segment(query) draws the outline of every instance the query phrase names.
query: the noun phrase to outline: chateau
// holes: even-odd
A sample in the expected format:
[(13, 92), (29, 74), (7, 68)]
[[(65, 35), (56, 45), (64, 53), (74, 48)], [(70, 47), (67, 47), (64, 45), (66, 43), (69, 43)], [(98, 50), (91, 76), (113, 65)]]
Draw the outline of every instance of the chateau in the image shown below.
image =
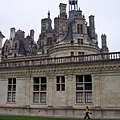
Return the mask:
[(17, 30), (14, 28), (10, 28), (10, 38), (6, 40), (2, 47), (2, 40), (5, 36), (0, 31), (0, 115), (23, 115), (37, 116), (66, 117), (83, 118), (85, 114), (85, 109), (88, 105), (92, 113), (90, 118), (120, 118), (120, 52), (109, 52), (107, 44), (107, 36), (104, 34), (101, 35), (101, 41), (102, 45), (100, 48), (98, 45), (98, 39), (97, 34), (95, 30), (95, 25), (94, 16), (92, 15), (89, 16), (89, 22), (86, 21), (85, 17), (82, 13), (82, 10), (78, 6), (78, 0), (69, 0), (69, 11), (68, 15), (66, 11), (67, 4), (61, 3), (59, 5), (59, 16), (54, 18), (54, 29), (52, 26), (52, 22), (49, 11), (47, 18), (41, 19), (41, 32), (38, 39), (37, 43), (35, 42), (34, 37), (34, 29), (30, 30), (30, 35), (25, 37), (25, 32), (21, 30)]

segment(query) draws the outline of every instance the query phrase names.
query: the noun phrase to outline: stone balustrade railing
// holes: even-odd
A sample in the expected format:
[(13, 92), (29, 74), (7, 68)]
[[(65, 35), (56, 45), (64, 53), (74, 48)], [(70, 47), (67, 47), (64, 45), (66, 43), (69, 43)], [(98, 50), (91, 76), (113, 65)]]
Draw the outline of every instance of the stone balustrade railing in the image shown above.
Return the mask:
[(86, 55), (80, 56), (70, 56), (66, 57), (50, 58), (49, 57), (36, 59), (34, 58), (36, 57), (32, 58), (32, 57), (27, 59), (27, 56), (26, 59), (12, 60), (13, 61), (9, 60), (4, 60), (4, 61), (0, 63), (0, 66), (1, 68), (6, 67), (16, 67), (29, 66), (44, 65), (59, 64), (78, 63), (98, 61), (105, 61), (116, 60), (120, 60), (120, 52), (115, 52), (111, 53), (97, 54)]

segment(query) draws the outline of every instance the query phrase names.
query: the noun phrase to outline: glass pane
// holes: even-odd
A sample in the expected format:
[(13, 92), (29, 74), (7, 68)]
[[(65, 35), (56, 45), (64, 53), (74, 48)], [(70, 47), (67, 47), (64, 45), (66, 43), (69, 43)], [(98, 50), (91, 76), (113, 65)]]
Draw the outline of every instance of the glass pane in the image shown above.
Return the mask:
[(8, 92), (8, 95), (7, 102), (11, 102), (11, 92)]
[(41, 93), (40, 98), (40, 102), (42, 103), (46, 103), (46, 93)]
[(80, 76), (76, 76), (76, 82), (83, 82), (83, 76), (82, 75)]
[(12, 94), (12, 102), (15, 102), (16, 100), (16, 93), (14, 91)]
[(85, 95), (85, 103), (92, 103), (92, 92), (86, 92)]
[(65, 91), (65, 84), (62, 84), (61, 86), (61, 90), (64, 91)]
[(77, 83), (76, 86), (76, 90), (83, 90), (83, 83)]
[(16, 78), (13, 78), (13, 84), (16, 84)]
[(39, 85), (34, 85), (34, 91), (39, 91)]
[(41, 83), (46, 83), (46, 77), (41, 77)]
[(8, 85), (8, 91), (12, 91), (12, 85)]
[(8, 79), (8, 84), (12, 84), (12, 79)]
[(57, 83), (60, 83), (60, 77), (58, 75), (57, 79)]
[(41, 85), (41, 91), (46, 91), (46, 85)]
[(77, 92), (76, 95), (76, 102), (79, 103), (83, 103), (83, 92)]
[(92, 90), (92, 83), (85, 83), (85, 90)]
[(34, 78), (34, 83), (40, 84), (39, 83), (39, 78)]
[(35, 103), (39, 103), (39, 93), (33, 93), (33, 102)]
[(92, 82), (92, 80), (91, 75), (87, 75), (83, 76), (85, 77), (85, 82)]
[(61, 83), (65, 83), (65, 77), (63, 75), (61, 78)]
[(60, 84), (57, 84), (57, 91), (60, 91)]
[(16, 85), (13, 85), (13, 91), (16, 91)]

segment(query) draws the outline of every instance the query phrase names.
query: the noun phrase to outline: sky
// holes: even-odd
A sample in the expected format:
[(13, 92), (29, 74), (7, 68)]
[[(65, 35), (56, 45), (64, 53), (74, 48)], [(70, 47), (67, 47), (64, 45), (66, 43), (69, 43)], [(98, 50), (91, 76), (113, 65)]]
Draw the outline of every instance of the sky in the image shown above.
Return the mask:
[[(51, 15), (52, 22), (54, 23), (54, 18), (58, 16), (59, 14), (59, 5), (60, 3), (64, 3), (67, 4), (67, 14), (68, 12), (68, 0), (0, 0), (0, 30), (3, 34), (6, 37), (3, 39), (3, 43), (6, 39), (9, 39), (10, 33), (10, 28), (15, 27), (17, 32), (18, 29), (25, 31), (25, 35), (27, 36), (28, 35), (30, 30), (33, 29), (35, 30), (35, 41), (37, 41), (39, 37), (39, 35), (41, 31), (41, 19), (46, 18), (47, 16), (48, 11), (50, 11)], [(83, 12), (83, 13), (85, 16), (87, 22), (89, 22), (88, 16), (93, 15), (95, 16), (95, 24), (96, 32), (98, 35), (98, 40), (100, 49), (101, 47), (101, 36), (102, 34), (106, 34), (107, 36), (107, 44), (110, 52), (116, 52), (120, 51), (120, 4), (120, 0), (77, 0), (79, 1), (78, 5)]]

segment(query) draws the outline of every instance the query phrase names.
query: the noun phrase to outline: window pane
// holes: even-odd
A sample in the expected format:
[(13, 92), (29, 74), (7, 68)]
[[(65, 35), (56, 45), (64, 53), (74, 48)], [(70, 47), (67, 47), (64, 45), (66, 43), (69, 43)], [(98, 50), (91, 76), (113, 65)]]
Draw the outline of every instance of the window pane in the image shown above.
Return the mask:
[(83, 103), (83, 92), (77, 92), (76, 95), (76, 102), (79, 103)]
[(65, 91), (65, 84), (62, 84), (61, 86), (61, 90), (64, 91)]
[(65, 83), (65, 77), (63, 75), (61, 78), (61, 83)]
[(91, 75), (85, 75), (85, 82), (92, 82), (92, 80)]
[(39, 103), (39, 93), (33, 93), (33, 102), (35, 103)]
[(8, 84), (12, 84), (12, 79), (8, 79)]
[(60, 91), (60, 84), (57, 84), (57, 91)]
[(41, 85), (41, 91), (46, 91), (46, 85)]
[(92, 83), (85, 83), (85, 90), (92, 90)]
[(40, 102), (42, 103), (46, 103), (46, 93), (41, 93), (40, 98)]
[(80, 76), (76, 76), (76, 82), (83, 82), (83, 76), (82, 75)]
[(11, 92), (8, 92), (8, 97), (7, 102), (11, 102)]
[(16, 91), (16, 85), (13, 85), (13, 91)]
[(76, 85), (76, 90), (83, 90), (83, 83), (79, 83), (77, 84)]
[(34, 91), (39, 91), (39, 85), (34, 85)]
[(12, 91), (12, 85), (8, 85), (8, 91)]
[(34, 78), (34, 83), (40, 84), (39, 83), (39, 78)]
[(86, 92), (85, 95), (85, 103), (92, 103), (92, 92)]
[(15, 102), (16, 100), (16, 93), (14, 91), (12, 94), (12, 102)]
[(57, 77), (57, 83), (60, 83), (60, 77)]
[(46, 77), (41, 77), (41, 83), (46, 83)]
[(16, 84), (16, 78), (13, 78), (13, 84)]

